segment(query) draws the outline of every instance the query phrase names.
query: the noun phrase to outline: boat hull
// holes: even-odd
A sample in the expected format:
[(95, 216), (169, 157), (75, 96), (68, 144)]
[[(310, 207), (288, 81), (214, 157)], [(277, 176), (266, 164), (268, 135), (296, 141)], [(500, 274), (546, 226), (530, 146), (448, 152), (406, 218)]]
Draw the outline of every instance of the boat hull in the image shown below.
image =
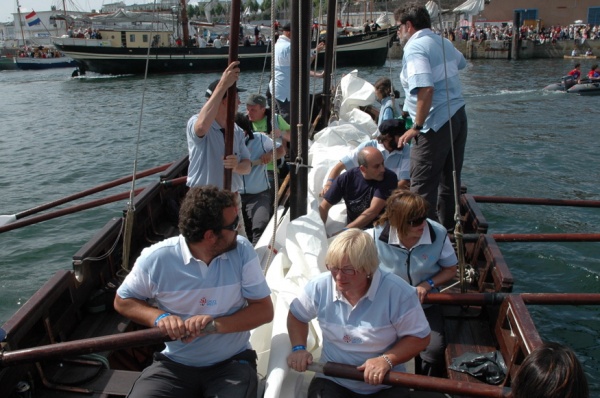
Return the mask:
[[(86, 70), (102, 74), (118, 75), (123, 74), (144, 74), (148, 62), (148, 73), (205, 73), (220, 72), (226, 68), (229, 58), (229, 48), (225, 46), (219, 49), (210, 47), (205, 48), (189, 47), (130, 48), (106, 46), (102, 45), (102, 41), (95, 41), (82, 39), (57, 38), (53, 41), (57, 48), (84, 66)], [(390, 35), (387, 31), (381, 31), (370, 34), (340, 37), (336, 49), (337, 67), (352, 66), (381, 66), (386, 62)], [(260, 70), (270, 65), (271, 55), (269, 46), (251, 46), (249, 47), (239, 47), (239, 59), (241, 68), (245, 70)]]
[(23, 70), (36, 70), (56, 68), (73, 67), (78, 66), (75, 60), (69, 57), (49, 58), (42, 58), (20, 57), (16, 57), (15, 61), (17, 68)]
[(577, 84), (567, 90), (568, 93), (573, 93), (585, 96), (591, 96), (600, 95), (600, 81), (595, 83), (585, 83)]
[(0, 70), (13, 70), (17, 69), (17, 66), (15, 62), (14, 57), (1, 57), (0, 60)]

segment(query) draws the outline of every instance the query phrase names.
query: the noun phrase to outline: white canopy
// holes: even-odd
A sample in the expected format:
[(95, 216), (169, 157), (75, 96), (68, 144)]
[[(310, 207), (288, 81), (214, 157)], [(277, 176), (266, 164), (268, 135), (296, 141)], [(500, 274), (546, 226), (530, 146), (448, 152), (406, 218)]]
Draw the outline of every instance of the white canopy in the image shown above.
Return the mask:
[(430, 15), (431, 20), (438, 17), (439, 11), (439, 7), (437, 3), (432, 0), (431, 0), (427, 2), (425, 6)]
[(476, 15), (483, 11), (485, 5), (483, 0), (469, 0), (456, 7), (453, 11), (454, 13), (472, 15)]

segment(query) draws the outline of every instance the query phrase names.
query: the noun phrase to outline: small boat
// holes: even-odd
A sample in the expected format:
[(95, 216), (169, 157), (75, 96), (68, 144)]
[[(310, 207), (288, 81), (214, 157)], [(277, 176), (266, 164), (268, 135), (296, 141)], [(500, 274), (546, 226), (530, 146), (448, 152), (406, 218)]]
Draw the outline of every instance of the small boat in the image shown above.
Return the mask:
[(551, 84), (545, 87), (544, 86), (544, 90), (549, 91), (566, 91), (577, 83), (573, 76), (567, 75), (562, 77), (560, 82)]
[(566, 90), (569, 93), (573, 93), (578, 94), (584, 96), (591, 96), (600, 95), (600, 81), (596, 82), (583, 82), (579, 84), (576, 84)]
[(57, 52), (60, 56), (50, 58), (30, 57), (15, 57), (14, 62), (17, 68), (23, 70), (35, 70), (55, 68), (75, 67), (77, 64), (75, 60)]
[(598, 57), (595, 55), (574, 55), (576, 56), (570, 55), (564, 55), (564, 59), (595, 59)]

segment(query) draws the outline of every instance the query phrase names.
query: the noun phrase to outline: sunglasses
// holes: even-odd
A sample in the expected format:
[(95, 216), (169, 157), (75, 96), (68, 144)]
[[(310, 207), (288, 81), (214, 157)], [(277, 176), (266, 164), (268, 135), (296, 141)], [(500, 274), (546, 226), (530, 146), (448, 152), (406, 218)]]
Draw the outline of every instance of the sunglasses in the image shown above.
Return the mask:
[(356, 275), (358, 271), (353, 268), (345, 267), (346, 268), (331, 267), (330, 269), (329, 265), (326, 265), (326, 268), (331, 272), (332, 276), (335, 276), (340, 272), (345, 275), (352, 276)]
[(236, 231), (238, 227), (239, 223), (239, 215), (237, 215), (233, 222), (229, 225), (223, 226), (222, 229), (234, 231)]
[(412, 227), (419, 226), (425, 221), (427, 217), (426, 216), (422, 216), (422, 217), (415, 218), (406, 222)]

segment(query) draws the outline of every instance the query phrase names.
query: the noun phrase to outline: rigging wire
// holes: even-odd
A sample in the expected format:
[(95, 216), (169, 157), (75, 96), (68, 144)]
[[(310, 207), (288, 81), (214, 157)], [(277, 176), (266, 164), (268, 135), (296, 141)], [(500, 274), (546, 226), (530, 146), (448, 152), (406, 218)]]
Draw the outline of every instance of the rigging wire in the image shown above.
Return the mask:
[[(134, 203), (136, 178), (138, 159), (143, 116), (144, 110), (145, 96), (147, 89), (147, 80), (149, 65), (149, 61), (152, 38), (154, 31), (154, 24), (151, 22), (150, 35), (148, 42), (146, 61), (142, 90), (141, 103), (138, 121), (138, 128), (135, 149), (135, 153), (133, 167), (133, 174), (129, 199), (125, 218), (123, 236), (123, 248), (121, 268), (127, 273), (130, 271), (129, 260), (131, 245), (131, 241), (134, 221), (135, 211)], [(154, 0), (153, 17), (157, 16), (156, 11), (157, 9), (156, 0)], [(158, 24), (158, 17), (157, 19), (157, 26)]]
[[(454, 135), (450, 105), (449, 89), (447, 65), (446, 54), (446, 47), (443, 35), (441, 13), (437, 13), (440, 26), (440, 34), (444, 64), (444, 73), (446, 89), (446, 98), (449, 120), (450, 142), (453, 170), (453, 187), (455, 206), (454, 219), (456, 223), (454, 231), (458, 261), (460, 289), (462, 293), (466, 293), (466, 268), (463, 241), (463, 231), (460, 214), (459, 190), (457, 177), (454, 142)], [(441, 0), (438, 0), (438, 6), (441, 11)]]

